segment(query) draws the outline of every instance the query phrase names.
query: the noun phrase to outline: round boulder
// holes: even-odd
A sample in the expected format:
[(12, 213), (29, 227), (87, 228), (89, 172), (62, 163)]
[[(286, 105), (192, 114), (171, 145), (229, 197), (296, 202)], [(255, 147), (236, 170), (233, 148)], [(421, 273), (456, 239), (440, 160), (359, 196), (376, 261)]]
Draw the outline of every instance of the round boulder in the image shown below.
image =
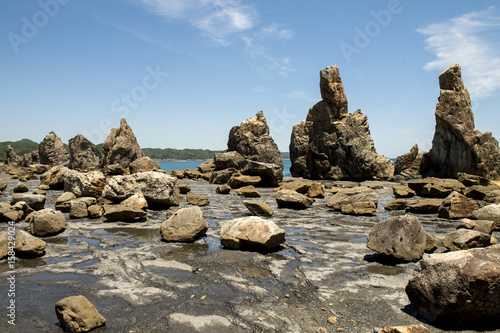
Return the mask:
[(208, 222), (203, 218), (203, 214), (201, 210), (198, 206), (186, 208), (177, 210), (172, 216), (162, 223), (160, 229), (162, 238), (166, 241), (181, 242), (186, 242), (205, 235), (208, 228)]
[(221, 229), (221, 243), (224, 247), (232, 249), (240, 249), (244, 247), (269, 250), (285, 242), (285, 231), (277, 226), (274, 222), (257, 217), (252, 216), (230, 220), (223, 225)]
[(30, 230), (31, 234), (41, 237), (46, 236), (53, 235), (59, 233), (63, 231), (67, 224), (66, 220), (63, 215), (60, 211), (56, 211), (50, 208), (47, 208), (36, 212), (32, 215), (30, 223)]

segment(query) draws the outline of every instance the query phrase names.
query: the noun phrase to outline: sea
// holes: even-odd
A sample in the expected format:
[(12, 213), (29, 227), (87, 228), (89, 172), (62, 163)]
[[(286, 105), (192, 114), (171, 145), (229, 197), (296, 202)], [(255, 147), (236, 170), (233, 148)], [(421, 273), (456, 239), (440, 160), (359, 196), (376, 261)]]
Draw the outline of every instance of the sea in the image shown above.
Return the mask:
[[(177, 170), (194, 169), (198, 166), (207, 160), (189, 160), (187, 161), (164, 161), (159, 163), (162, 169), (170, 173), (172, 170)], [(283, 173), (284, 177), (291, 177), (290, 169), (291, 165), (291, 161), (288, 159), (283, 159), (284, 168)]]

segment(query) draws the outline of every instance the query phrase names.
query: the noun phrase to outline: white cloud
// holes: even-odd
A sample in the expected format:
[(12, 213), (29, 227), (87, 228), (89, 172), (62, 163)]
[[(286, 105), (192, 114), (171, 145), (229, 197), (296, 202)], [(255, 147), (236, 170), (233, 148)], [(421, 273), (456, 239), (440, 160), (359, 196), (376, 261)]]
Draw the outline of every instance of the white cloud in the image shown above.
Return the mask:
[(140, 0), (136, 0), (148, 8), (154, 14), (170, 19), (181, 19), (186, 21), (214, 40), (224, 45), (227, 44), (226, 37), (234, 33), (244, 31), (253, 27), (256, 23), (258, 17), (258, 13), (252, 6), (244, 5), (238, 0)]
[(449, 20), (445, 22), (434, 24), (417, 29), (418, 32), (428, 36), (426, 39), (427, 49), (437, 57), (423, 66), (427, 70), (444, 70), (454, 63), (459, 63), (462, 69), (465, 84), (473, 98), (482, 98), (490, 96), (500, 89), (500, 40), (499, 36), (500, 28), (500, 18), (495, 7), (490, 7), (482, 11), (472, 12)]
[(284, 97), (291, 99), (301, 100), (303, 101), (315, 103), (320, 101), (322, 99), (318, 96), (314, 96), (304, 91), (295, 90), (290, 92), (286, 94), (285, 95)]
[(293, 31), (288, 29), (281, 29), (279, 25), (276, 23), (272, 23), (272, 24), (266, 27), (261, 28), (260, 33), (259, 31), (258, 36), (262, 39), (266, 39), (281, 40), (286, 41), (294, 38), (294, 34), (295, 35)]
[(254, 67), (257, 69), (267, 78), (271, 78), (273, 72), (277, 72), (281, 76), (286, 77), (289, 72), (296, 71), (291, 66), (289, 57), (285, 58), (281, 58), (271, 55), (263, 45), (254, 39), (243, 35), (242, 39), (245, 44), (245, 51), (254, 59), (260, 61), (265, 61), (260, 65)]

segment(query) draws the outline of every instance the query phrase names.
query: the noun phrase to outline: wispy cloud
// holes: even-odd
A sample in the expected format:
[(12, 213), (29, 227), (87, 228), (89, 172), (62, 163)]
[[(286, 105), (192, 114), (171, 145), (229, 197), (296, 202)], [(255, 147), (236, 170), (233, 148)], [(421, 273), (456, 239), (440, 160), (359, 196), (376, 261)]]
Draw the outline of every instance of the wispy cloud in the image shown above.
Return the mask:
[(304, 91), (295, 90), (288, 93), (283, 96), (286, 97), (286, 98), (300, 100), (308, 102), (318, 102), (321, 98), (318, 96), (314, 96)]
[(202, 33), (210, 37), (214, 40), (224, 45), (228, 44), (226, 38), (232, 34), (237, 32), (241, 32), (254, 27), (258, 19), (258, 14), (254, 7), (242, 4), (240, 0), (135, 0), (145, 6), (148, 10), (157, 15), (170, 19), (179, 19), (187, 21), (193, 26), (202, 31)]
[(472, 12), (449, 20), (445, 22), (434, 24), (417, 29), (418, 32), (428, 36), (426, 40), (426, 46), (429, 51), (435, 54), (436, 58), (423, 66), (427, 70), (443, 70), (455, 63), (459, 63), (462, 68), (465, 83), (473, 98), (482, 98), (490, 96), (500, 89), (500, 42), (499, 38), (500, 26), (500, 16), (495, 7), (490, 7), (482, 11)]
[(289, 57), (281, 58), (272, 55), (268, 52), (267, 48), (258, 41), (253, 38), (246, 36), (242, 36), (242, 40), (244, 41), (245, 45), (245, 51), (255, 60), (259, 61), (260, 65), (257, 66), (253, 65), (267, 78), (273, 78), (271, 73), (276, 72), (281, 76), (286, 77), (289, 72), (295, 71), (295, 69), (291, 66)]

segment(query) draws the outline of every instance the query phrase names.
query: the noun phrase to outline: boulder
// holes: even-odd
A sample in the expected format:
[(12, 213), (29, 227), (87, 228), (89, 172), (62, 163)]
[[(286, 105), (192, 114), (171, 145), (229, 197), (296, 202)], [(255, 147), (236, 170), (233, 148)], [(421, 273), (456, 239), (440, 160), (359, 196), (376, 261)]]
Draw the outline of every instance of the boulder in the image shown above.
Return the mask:
[(105, 325), (106, 319), (102, 316), (91, 302), (86, 297), (79, 295), (81, 296), (72, 296), (62, 299), (55, 304), (55, 309), (56, 315), (62, 326), (69, 332), (86, 332), (101, 326)]
[(229, 194), (231, 190), (231, 187), (228, 185), (221, 185), (216, 188), (216, 193), (219, 194)]
[(149, 172), (137, 173), (131, 175), (119, 176), (114, 176), (108, 179), (105, 187), (102, 193), (102, 197), (116, 202), (120, 202), (128, 198), (138, 192), (142, 192), (147, 201), (149, 206), (177, 206), (180, 202), (180, 196), (176, 178), (160, 172), (150, 171)]
[(64, 166), (54, 166), (40, 176), (41, 185), (47, 185), (50, 189), (55, 190), (63, 189), (64, 187), (65, 180), (69, 174), (75, 173), (77, 171), (71, 170)]
[(412, 197), (416, 195), (416, 192), (407, 186), (394, 186), (393, 189), (393, 195), (397, 198), (408, 198)]
[(308, 197), (304, 195), (294, 191), (286, 190), (282, 190), (275, 193), (275, 198), (277, 202), (279, 208), (305, 209), (309, 207), (314, 203), (314, 199)]
[(69, 155), (64, 146), (61, 140), (54, 132), (50, 132), (39, 145), (39, 153), (40, 163), (43, 164), (52, 166), (61, 165), (67, 166), (69, 162)]
[(70, 208), (69, 212), (69, 216), (71, 219), (75, 219), (88, 217), (88, 207), (86, 202), (82, 200), (76, 199), (69, 201)]
[(215, 169), (216, 168), (215, 163), (214, 161), (207, 161), (197, 166), (196, 169), (199, 172), (207, 175), (209, 179), (209, 175), (207, 174), (211, 174)]
[[(265, 117), (262, 111), (259, 111), (255, 118), (250, 118), (245, 120), (238, 126), (234, 126), (230, 131), (228, 141), (228, 150), (238, 152), (245, 160), (238, 163), (242, 173), (250, 175), (256, 175), (260, 176), (262, 181), (261, 186), (277, 186), (282, 182), (283, 176), (283, 164), (280, 152), (277, 145), (269, 134), (269, 128)], [(222, 165), (216, 161), (216, 167)], [(228, 167), (234, 167), (232, 164)]]
[(130, 205), (131, 205), (144, 210), (148, 208), (148, 204), (146, 199), (142, 193), (138, 192), (121, 202), (121, 204)]
[(90, 171), (96, 169), (100, 167), (102, 159), (102, 155), (100, 151), (96, 147), (96, 146), (82, 135), (78, 134), (73, 138), (69, 140), (69, 151), (70, 155), (69, 168), (80, 171)]
[(60, 211), (56, 211), (50, 208), (48, 208), (35, 212), (31, 217), (29, 226), (31, 234), (36, 236), (41, 237), (49, 236), (57, 234), (63, 231), (67, 225), (66, 220), (63, 215)]
[(462, 183), (455, 179), (443, 179), (432, 177), (428, 178), (422, 179), (408, 182), (408, 187), (412, 189), (417, 195), (426, 197), (445, 198), (454, 191), (461, 192), (466, 188)]
[(34, 212), (34, 211), (27, 203), (23, 201), (19, 201), (12, 206), (12, 208), (20, 213), (21, 219), (27, 218), (26, 217), (30, 214)]
[(326, 206), (338, 210), (339, 210), (346, 214), (363, 215), (376, 215), (376, 209), (378, 202), (378, 197), (373, 189), (366, 187), (356, 187), (352, 188), (348, 188), (342, 189), (331, 197), (327, 202)]
[(16, 222), (21, 220), (23, 216), (23, 212), (6, 203), (0, 203), (0, 222), (5, 222), (12, 221)]
[(308, 196), (311, 198), (324, 198), (325, 196), (324, 187), (321, 183), (313, 182), (310, 186), (307, 192), (307, 196)]
[(236, 193), (245, 197), (260, 197), (261, 195), (260, 193), (254, 186), (250, 185), (248, 186), (242, 187), (238, 189), (235, 190)]
[(8, 180), (4, 178), (1, 178), (0, 176), (0, 191), (3, 191), (7, 188), (8, 184)]
[(399, 210), (405, 210), (408, 206), (409, 202), (405, 200), (400, 199), (396, 199), (388, 202), (384, 207), (384, 209), (388, 211)]
[(42, 240), (22, 230), (19, 230), (15, 239), (15, 252), (17, 257), (26, 258), (34, 258), (42, 256), (45, 254), (46, 243)]
[(451, 251), (466, 250), (481, 247), (485, 247), (490, 245), (490, 235), (485, 233), (480, 232), (473, 230), (460, 228), (447, 235), (442, 242), (444, 247), (445, 247)]
[(402, 326), (390, 327), (386, 327), (381, 331), (378, 333), (431, 333), (431, 331), (419, 324), (418, 325)]
[(465, 196), (457, 192), (452, 192), (442, 203), (438, 210), (438, 215), (443, 218), (454, 219), (463, 218), (469, 215), (470, 213), (478, 208), (478, 205), (476, 201), (468, 198)]
[(485, 196), (483, 200), (489, 203), (500, 203), (500, 189), (496, 190), (494, 190), (490, 192)]
[(474, 117), (469, 93), (463, 84), (460, 65), (454, 64), (439, 75), (440, 94), (435, 112), (436, 126), (431, 150), (423, 156), (421, 167), (421, 174), (441, 177), (456, 178), (460, 172), (476, 175), (490, 179), (500, 179), (500, 151), (497, 140), (493, 137), (491, 132), (482, 133), (475, 129)]
[(409, 215), (391, 217), (384, 221), (377, 223), (370, 231), (367, 240), (367, 247), (373, 251), (393, 257), (400, 260), (409, 261), (417, 261), (421, 259), (426, 248), (427, 237), (422, 225), (417, 217)]
[(395, 161), (394, 170), (394, 175), (404, 175), (404, 178), (413, 178), (419, 175), (420, 163), (421, 159), (417, 157), (419, 157), (419, 149), (417, 144), (415, 144), (408, 153), (397, 157)]
[(294, 181), (290, 182), (287, 182), (276, 188), (273, 191), (277, 192), (283, 190), (288, 190), (295, 191), (302, 194), (307, 194), (313, 183), (312, 181)]
[(138, 158), (130, 163), (129, 166), (130, 173), (134, 173), (152, 171), (158, 171), (162, 170), (160, 164), (156, 161), (147, 156), (143, 156), (143, 157)]
[(245, 159), (241, 154), (236, 151), (226, 151), (222, 152), (216, 153), (215, 152), (214, 157), (215, 170), (222, 170), (232, 168), (236, 169), (240, 169), (240, 165)]
[(9, 240), (7, 235), (2, 234), (1, 236), (0, 234), (0, 260), (8, 256), (9, 250)]
[(135, 219), (140, 219), (147, 218), (147, 212), (139, 208), (129, 205), (120, 204), (116, 205), (104, 205), (104, 212), (103, 216), (109, 221), (127, 221)]
[(224, 223), (221, 228), (221, 243), (224, 247), (232, 249), (253, 248), (270, 250), (285, 242), (285, 231), (277, 226), (274, 222), (260, 218), (260, 217), (253, 216), (251, 217), (245, 217), (231, 220)]
[(92, 205), (88, 207), (88, 217), (94, 219), (102, 217), (104, 211), (102, 206), (95, 204), (97, 205)]
[(179, 187), (180, 194), (186, 194), (190, 192), (191, 191), (191, 187), (187, 184), (178, 184), (178, 189)]
[(461, 222), (457, 229), (463, 228), (473, 230), (491, 235), (493, 231), (494, 223), (493, 221), (485, 220), (472, 220), (465, 218), (460, 221)]
[(116, 163), (112, 164), (110, 164), (103, 167), (103, 170), (105, 174), (110, 175), (126, 175), (130, 174), (130, 170), (128, 166), (122, 164)]
[(58, 210), (64, 213), (68, 213), (70, 209), (70, 201), (76, 199), (76, 197), (74, 193), (70, 192), (64, 192), (62, 195), (57, 198), (55, 202), (55, 206), (56, 210)]
[(491, 204), (478, 209), (474, 211), (470, 214), (469, 218), (475, 220), (490, 220), (494, 222), (493, 229), (496, 230), (500, 230), (500, 204)]
[(254, 201), (244, 200), (243, 202), (252, 215), (257, 216), (266, 216), (268, 217), (273, 215), (274, 213), (273, 209), (267, 204), (265, 202), (259, 201)]
[(292, 176), (313, 179), (386, 179), (392, 176), (394, 172), (393, 162), (388, 158), (377, 154), (370, 133), (367, 117), (358, 110), (352, 114), (347, 113), (347, 100), (339, 71), (337, 66), (330, 66), (320, 71), (320, 90), (322, 90), (322, 100), (310, 109), (306, 119), (293, 127), (290, 145), (291, 172)]
[(19, 182), (14, 186), (13, 191), (15, 193), (22, 193), (29, 192), (29, 187), (25, 184), (21, 182)]
[(101, 196), (104, 189), (106, 185), (106, 179), (104, 175), (101, 171), (92, 171), (87, 173), (75, 172), (68, 172), (64, 178), (64, 188), (65, 192), (70, 192), (74, 193), (78, 197), (91, 197), (98, 198)]
[(414, 199), (416, 200), (412, 200), (408, 201), (408, 204), (406, 210), (408, 212), (420, 214), (433, 214), (437, 213), (443, 202), (443, 199)]
[(172, 216), (162, 223), (160, 229), (163, 240), (171, 242), (187, 242), (205, 235), (208, 229), (208, 222), (203, 218), (203, 214), (200, 208), (196, 206), (177, 210)]
[(236, 174), (231, 177), (231, 178), (228, 183), (229, 186), (234, 189), (246, 186), (252, 185), (254, 186), (261, 182), (261, 177), (259, 176), (252, 176), (246, 175)]
[(491, 184), (491, 181), (488, 179), (480, 176), (468, 174), (467, 173), (459, 172), (458, 175), (458, 180), (463, 184), (468, 187), (472, 186), (477, 185), (487, 186)]
[(500, 190), (499, 186), (495, 184), (491, 184), (489, 185), (474, 185), (465, 189), (463, 192), (465, 196), (478, 200), (485, 200), (487, 196), (495, 196), (495, 192)]
[(14, 149), (9, 145), (7, 145), (5, 149), (6, 156), (5, 159), (5, 165), (13, 165), (15, 166), (20, 164), (21, 159), (16, 153)]
[(193, 205), (201, 206), (205, 206), (209, 205), (210, 201), (209, 201), (208, 197), (201, 195), (187, 194), (186, 197), (187, 202)]
[(30, 207), (34, 210), (40, 210), (44, 208), (46, 199), (45, 195), (36, 194), (24, 193), (14, 193), (11, 199), (11, 206), (20, 201), (23, 201), (27, 203), (29, 207)]
[(185, 178), (184, 175), (184, 171), (178, 170), (172, 170), (170, 174), (175, 177), (179, 179)]
[(439, 254), (433, 254), (417, 263), (413, 277), (406, 286), (406, 292), (410, 301), (418, 310), (432, 321), (436, 320), (451, 323), (461, 323), (477, 319), (488, 318), (497, 319), (500, 314), (500, 258), (500, 245), (496, 245), (485, 248)]
[(120, 172), (122, 174), (127, 174), (129, 171), (129, 165), (134, 161), (145, 156), (140, 147), (132, 130), (123, 117), (121, 119), (119, 128), (112, 128), (109, 135), (106, 139), (103, 145), (103, 151), (104, 155), (102, 165), (103, 168), (110, 167), (116, 165), (120, 166), (122, 168), (108, 168), (108, 171)]
[(218, 170), (212, 172), (210, 179), (209, 178), (210, 183), (217, 184), (221, 184), (228, 183), (234, 174), (239, 174), (238, 170), (237, 170), (233, 168), (228, 168), (230, 169)]
[(426, 242), (425, 253), (432, 253), (438, 248), (436, 243), (435, 238), (433, 235), (426, 231), (425, 230), (426, 238)]

